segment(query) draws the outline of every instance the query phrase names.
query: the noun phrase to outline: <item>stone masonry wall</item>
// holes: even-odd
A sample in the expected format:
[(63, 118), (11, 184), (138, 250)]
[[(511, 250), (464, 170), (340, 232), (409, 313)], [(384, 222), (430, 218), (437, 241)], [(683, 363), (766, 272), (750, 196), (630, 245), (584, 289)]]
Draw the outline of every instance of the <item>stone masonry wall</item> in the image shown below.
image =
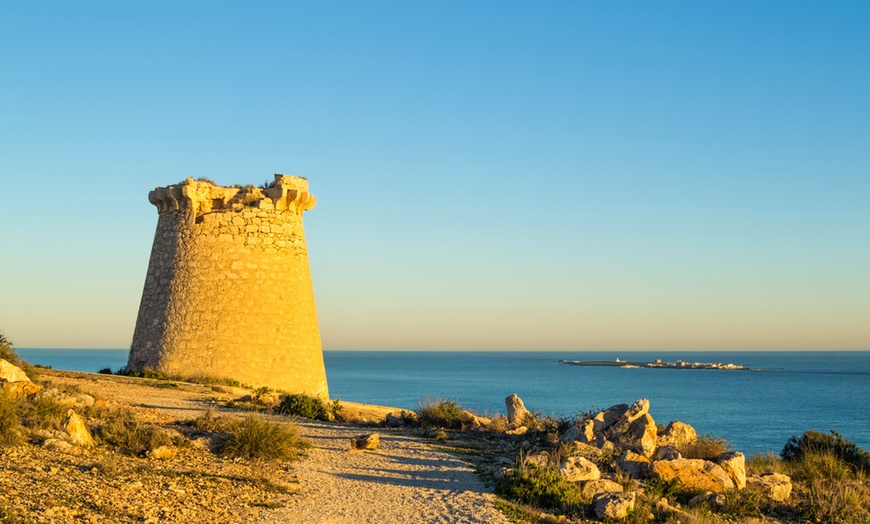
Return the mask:
[(278, 174), (270, 188), (227, 188), (189, 178), (180, 184), (154, 189), (148, 198), (159, 210), (158, 222), (128, 364), (133, 371), (149, 368), (176, 376), (200, 376), (237, 379), (243, 383), (327, 397), (328, 392), (301, 214), (316, 204), (305, 179)]

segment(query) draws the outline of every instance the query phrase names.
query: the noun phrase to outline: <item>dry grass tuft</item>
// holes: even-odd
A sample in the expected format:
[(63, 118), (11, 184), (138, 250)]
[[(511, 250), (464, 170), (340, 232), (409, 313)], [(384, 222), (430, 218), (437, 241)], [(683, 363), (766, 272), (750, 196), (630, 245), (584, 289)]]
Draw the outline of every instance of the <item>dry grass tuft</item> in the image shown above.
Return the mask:
[(311, 447), (310, 443), (301, 438), (295, 425), (288, 423), (277, 423), (255, 415), (250, 415), (240, 421), (236, 419), (225, 424), (223, 430), (227, 433), (218, 441), (217, 450), (221, 455), (234, 458), (261, 459), (279, 459), (283, 460), (297, 458), (302, 450)]

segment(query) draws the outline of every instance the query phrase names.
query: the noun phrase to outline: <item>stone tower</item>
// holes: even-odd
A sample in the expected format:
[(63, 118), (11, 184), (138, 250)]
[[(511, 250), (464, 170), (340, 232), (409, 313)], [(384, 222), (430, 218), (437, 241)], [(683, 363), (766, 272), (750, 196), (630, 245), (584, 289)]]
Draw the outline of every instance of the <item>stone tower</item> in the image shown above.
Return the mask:
[(317, 200), (308, 192), (308, 181), (303, 178), (275, 174), (275, 181), (266, 188), (218, 186), (210, 181), (187, 179), (179, 184), (157, 188), (149, 193), (149, 201), (158, 208), (158, 221), (127, 367), (137, 372), (148, 368), (178, 377), (231, 378), (252, 386), (261, 386), (328, 398), (328, 392), (302, 219), (303, 212), (313, 208)]

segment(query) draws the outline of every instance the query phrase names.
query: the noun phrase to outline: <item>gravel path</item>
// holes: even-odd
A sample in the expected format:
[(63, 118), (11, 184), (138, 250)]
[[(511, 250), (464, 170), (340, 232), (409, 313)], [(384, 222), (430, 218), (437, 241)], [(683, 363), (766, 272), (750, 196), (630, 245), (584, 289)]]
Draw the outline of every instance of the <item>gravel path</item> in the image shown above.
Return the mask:
[(346, 524), (359, 523), (508, 523), (507, 518), (493, 507), (493, 498), (469, 465), (449, 454), (434, 449), (424, 441), (399, 434), (380, 431), (380, 446), (377, 451), (349, 452), (350, 437), (364, 433), (359, 427), (305, 422), (299, 424), (301, 431), (315, 446), (306, 460), (293, 464), (293, 471), (300, 481), (301, 491), (286, 507), (261, 513), (261, 523)]

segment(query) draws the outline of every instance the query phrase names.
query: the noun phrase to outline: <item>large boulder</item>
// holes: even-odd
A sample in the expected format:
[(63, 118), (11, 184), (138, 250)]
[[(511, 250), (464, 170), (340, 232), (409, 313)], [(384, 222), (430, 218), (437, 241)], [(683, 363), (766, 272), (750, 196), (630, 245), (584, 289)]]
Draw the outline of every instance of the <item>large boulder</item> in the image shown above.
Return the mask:
[(603, 432), (608, 429), (622, 417), (627, 412), (629, 408), (627, 404), (618, 404), (598, 413), (593, 419), (593, 428), (596, 435)]
[(582, 496), (584, 500), (592, 500), (594, 496), (600, 493), (620, 493), (624, 491), (623, 486), (616, 482), (606, 479), (590, 480), (584, 484), (581, 490)]
[(651, 469), (651, 464), (648, 458), (632, 451), (628, 450), (617, 459), (617, 467), (625, 474), (634, 479), (643, 479), (648, 477)]
[(743, 489), (746, 485), (746, 479), (745, 458), (743, 453), (739, 452), (730, 452), (722, 455), (718, 458), (717, 463), (729, 476), (734, 483), (737, 489)]
[(30, 378), (28, 378), (26, 374), (22, 369), (3, 359), (0, 359), (0, 380), (7, 382), (31, 382)]
[(727, 473), (718, 465), (708, 461), (697, 459), (678, 459), (654, 462), (652, 466), (652, 476), (667, 481), (678, 479), (686, 489), (693, 490), (710, 491), (716, 493), (722, 493), (735, 487), (734, 483)]
[(74, 410), (69, 409), (65, 418), (61, 425), (62, 429), (69, 435), (69, 441), (82, 447), (87, 448), (95, 446), (95, 442), (89, 431), (85, 422)]
[(571, 482), (576, 482), (596, 480), (601, 479), (601, 474), (599, 468), (591, 461), (582, 457), (569, 457), (560, 464), (560, 475)]
[(784, 502), (789, 499), (792, 489), (792, 485), (791, 478), (787, 475), (776, 473), (766, 473), (760, 476), (752, 476), (747, 479), (747, 485), (759, 489), (771, 500), (777, 502)]
[(31, 395), (41, 391), (43, 387), (33, 383), (22, 369), (9, 362), (4, 359), (0, 359), (0, 383), (5, 394), (12, 398), (17, 398)]
[(658, 446), (671, 446), (678, 448), (697, 440), (697, 434), (695, 430), (691, 425), (678, 421), (671, 421), (668, 425), (658, 436)]
[(627, 518), (629, 512), (634, 509), (636, 495), (633, 491), (628, 493), (600, 493), (594, 496), (593, 501), (594, 510), (598, 518), (619, 519)]
[(509, 423), (515, 425), (523, 425), (528, 415), (530, 414), (524, 405), (522, 400), (515, 393), (505, 398), (505, 401)]
[(613, 424), (610, 430), (613, 433), (622, 433), (627, 431), (633, 422), (648, 414), (650, 403), (648, 399), (639, 399), (632, 404)]
[(623, 446), (647, 457), (652, 457), (656, 449), (657, 437), (657, 430), (655, 422), (649, 414), (644, 414), (639, 418), (635, 419), (621, 436), (620, 441)]

